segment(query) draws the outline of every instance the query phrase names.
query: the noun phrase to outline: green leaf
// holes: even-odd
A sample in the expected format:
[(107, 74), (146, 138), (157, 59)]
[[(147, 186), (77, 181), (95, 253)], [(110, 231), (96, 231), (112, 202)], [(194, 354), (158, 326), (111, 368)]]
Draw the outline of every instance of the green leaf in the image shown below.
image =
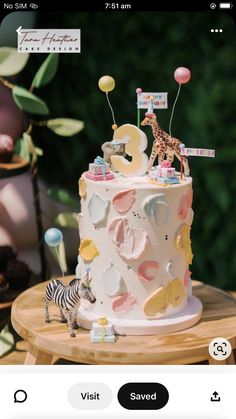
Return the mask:
[(26, 89), (18, 86), (15, 86), (12, 91), (14, 100), (20, 109), (29, 113), (44, 115), (48, 114), (49, 112), (48, 108), (45, 102), (41, 99)]
[(47, 127), (52, 130), (52, 131), (58, 135), (63, 136), (71, 136), (78, 133), (79, 132), (84, 128), (84, 123), (82, 122), (83, 121), (66, 118), (59, 118), (55, 119), (52, 119), (47, 121)]
[(58, 189), (49, 189), (47, 192), (50, 197), (54, 199), (60, 203), (72, 208), (73, 209), (77, 209), (78, 207), (78, 202), (72, 197), (70, 195), (67, 191)]
[(26, 132), (23, 133), (23, 138), (27, 148), (28, 152), (31, 157), (31, 164), (34, 165), (36, 163), (37, 159), (37, 155), (33, 141), (31, 135), (30, 135)]
[(3, 76), (11, 76), (16, 74), (20, 72), (25, 66), (29, 58), (29, 54), (27, 53), (18, 53), (17, 49), (8, 47), (1, 47), (0, 50), (0, 75)]
[(8, 324), (2, 330), (0, 334), (0, 357), (4, 356), (7, 353), (13, 348), (15, 344), (14, 340), (14, 336), (10, 333)]
[(58, 214), (55, 220), (55, 221), (58, 225), (62, 227), (73, 228), (78, 228), (77, 213), (64, 212), (59, 214)]
[(59, 54), (55, 53), (52, 53), (48, 55), (48, 56), (42, 64), (35, 75), (33, 80), (32, 83), (32, 87), (38, 88), (41, 87), (50, 82), (55, 75), (58, 67), (59, 59)]
[(43, 149), (39, 148), (40, 147), (35, 147), (35, 151), (38, 156), (43, 156)]

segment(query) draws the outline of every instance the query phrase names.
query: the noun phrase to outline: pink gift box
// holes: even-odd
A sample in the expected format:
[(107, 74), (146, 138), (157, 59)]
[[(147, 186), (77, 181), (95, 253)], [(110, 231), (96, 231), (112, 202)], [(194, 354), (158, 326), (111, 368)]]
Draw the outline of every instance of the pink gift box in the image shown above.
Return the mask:
[(171, 168), (161, 168), (161, 177), (171, 178), (175, 176), (175, 169), (170, 167)]
[(85, 174), (86, 178), (91, 179), (89, 180), (99, 181), (110, 180), (114, 179), (114, 175), (112, 173), (108, 173), (103, 176), (104, 175), (98, 174), (100, 175), (95, 175), (89, 172), (86, 172)]
[(104, 171), (104, 167), (105, 169), (105, 173), (109, 173), (110, 171), (110, 165), (107, 163), (106, 163), (103, 165), (99, 165), (95, 163), (90, 163), (89, 166), (89, 172), (93, 174), (94, 175), (103, 175)]
[(161, 177), (167, 178), (171, 178), (175, 177), (175, 169), (170, 167), (165, 167), (157, 166), (156, 176)]

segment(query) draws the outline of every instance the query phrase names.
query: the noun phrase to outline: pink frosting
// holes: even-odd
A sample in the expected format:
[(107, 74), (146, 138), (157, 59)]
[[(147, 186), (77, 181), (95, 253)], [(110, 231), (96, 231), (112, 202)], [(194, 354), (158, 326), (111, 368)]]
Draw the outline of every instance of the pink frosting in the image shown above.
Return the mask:
[(190, 208), (191, 208), (193, 199), (193, 192), (192, 188), (189, 188), (187, 194), (182, 196), (180, 202), (178, 211), (178, 215), (181, 220), (184, 220), (187, 216), (189, 207)]
[(148, 240), (146, 232), (139, 228), (134, 228), (129, 225), (127, 219), (123, 218), (117, 218), (112, 221), (109, 227), (109, 233), (112, 240), (116, 246), (118, 254), (128, 260), (137, 259), (143, 254), (146, 248)]
[(190, 272), (188, 269), (185, 271), (184, 278), (184, 284), (186, 288), (188, 286), (191, 274), (191, 270)]
[(148, 281), (152, 281), (154, 279), (159, 268), (159, 264), (155, 261), (146, 261), (139, 265), (138, 271), (138, 275), (140, 280)]
[(124, 191), (119, 193), (114, 196), (112, 201), (113, 203), (113, 205), (118, 212), (123, 213), (127, 212), (128, 211), (132, 208), (133, 203), (135, 202), (135, 198), (136, 192), (134, 189), (129, 189), (131, 190)]
[(183, 195), (181, 198), (178, 211), (178, 215), (181, 220), (184, 220), (186, 218), (188, 210), (189, 204), (188, 206), (188, 202), (187, 195)]
[(120, 313), (129, 311), (136, 302), (137, 301), (135, 297), (131, 295), (131, 294), (129, 291), (128, 293), (124, 293), (120, 295), (113, 299), (112, 304), (112, 308), (114, 312)]

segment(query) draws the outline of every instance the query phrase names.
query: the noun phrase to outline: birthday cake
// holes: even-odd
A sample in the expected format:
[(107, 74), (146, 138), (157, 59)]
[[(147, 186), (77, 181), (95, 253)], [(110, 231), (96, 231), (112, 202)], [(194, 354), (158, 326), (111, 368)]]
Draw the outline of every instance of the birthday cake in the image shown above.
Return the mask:
[[(135, 335), (148, 335), (180, 330), (195, 324), (201, 317), (202, 306), (199, 300), (192, 295), (190, 266), (193, 258), (190, 235), (193, 218), (192, 201), (192, 179), (189, 175), (186, 157), (180, 158), (181, 141), (171, 137), (166, 139), (164, 152), (160, 155), (161, 143), (156, 147), (154, 140), (150, 161), (145, 153), (147, 138), (144, 130), (128, 123), (119, 127), (114, 126), (114, 136), (110, 147), (114, 146), (114, 152), (109, 154), (109, 144), (103, 150), (105, 156), (96, 158), (79, 180), (79, 193), (81, 200), (81, 211), (78, 216), (80, 243), (76, 278), (84, 278), (89, 267), (92, 291), (97, 301), (93, 304), (81, 301), (78, 311), (78, 324), (91, 330), (101, 317), (105, 317), (114, 330), (116, 334)], [(141, 125), (151, 125), (154, 138), (155, 130), (161, 129), (157, 123), (155, 114), (150, 106)], [(181, 161), (181, 172), (177, 172), (171, 165), (175, 154)], [(157, 131), (155, 140), (162, 140), (165, 133)], [(158, 154), (158, 165), (154, 167), (154, 160)], [(132, 159), (126, 159), (127, 153)]]

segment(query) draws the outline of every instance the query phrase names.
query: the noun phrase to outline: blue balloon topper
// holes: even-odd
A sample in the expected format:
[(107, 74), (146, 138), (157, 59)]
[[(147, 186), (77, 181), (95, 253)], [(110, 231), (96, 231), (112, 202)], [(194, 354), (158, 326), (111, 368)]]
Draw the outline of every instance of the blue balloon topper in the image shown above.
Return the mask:
[(45, 233), (44, 237), (45, 241), (49, 247), (55, 247), (60, 245), (61, 242), (62, 244), (63, 239), (63, 235), (61, 231), (59, 229), (55, 228), (49, 228)]

